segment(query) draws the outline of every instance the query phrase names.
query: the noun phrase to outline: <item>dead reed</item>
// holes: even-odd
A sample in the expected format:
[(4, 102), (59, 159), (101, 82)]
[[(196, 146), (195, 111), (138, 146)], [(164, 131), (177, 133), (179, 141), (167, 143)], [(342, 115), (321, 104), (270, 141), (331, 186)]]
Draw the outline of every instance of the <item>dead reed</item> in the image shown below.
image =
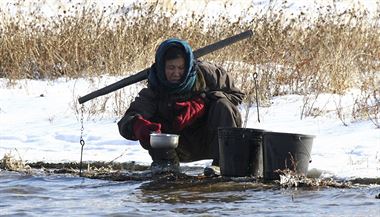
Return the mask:
[[(168, 37), (175, 37), (186, 39), (196, 49), (248, 29), (254, 30), (254, 37), (231, 46), (202, 58), (211, 61), (217, 62), (225, 65), (245, 92), (253, 93), (252, 74), (257, 73), (260, 99), (264, 102), (272, 97), (287, 94), (299, 94), (305, 96), (304, 116), (311, 116), (317, 114), (312, 112), (320, 109), (313, 106), (321, 93), (331, 93), (342, 95), (352, 88), (358, 88), (362, 94), (358, 96), (352, 110), (352, 116), (356, 119), (371, 119), (376, 126), (380, 128), (380, 74), (380, 5), (377, 9), (377, 17), (370, 17), (367, 10), (353, 7), (342, 12), (337, 10), (335, 5), (317, 8), (314, 12), (304, 11), (289, 17), (284, 11), (288, 6), (286, 1), (282, 1), (282, 7), (271, 6), (268, 11), (247, 16), (254, 5), (243, 10), (240, 17), (233, 21), (225, 16), (220, 16), (210, 23), (206, 15), (193, 14), (183, 19), (171, 18), (179, 12), (174, 8), (170, 11), (164, 10), (157, 1), (152, 3), (136, 3), (128, 7), (108, 8), (99, 9), (96, 4), (80, 3), (67, 9), (62, 9), (58, 15), (49, 19), (43, 18), (39, 9), (27, 15), (19, 14), (14, 17), (7, 16), (7, 11), (0, 11), (0, 77), (12, 80), (25, 78), (34, 79), (52, 79), (63, 76), (71, 78), (97, 76), (104, 74), (125, 76), (147, 67), (154, 62), (154, 52), (158, 44)], [(252, 97), (248, 93), (247, 100)], [(312, 12), (314, 17), (308, 16)]]

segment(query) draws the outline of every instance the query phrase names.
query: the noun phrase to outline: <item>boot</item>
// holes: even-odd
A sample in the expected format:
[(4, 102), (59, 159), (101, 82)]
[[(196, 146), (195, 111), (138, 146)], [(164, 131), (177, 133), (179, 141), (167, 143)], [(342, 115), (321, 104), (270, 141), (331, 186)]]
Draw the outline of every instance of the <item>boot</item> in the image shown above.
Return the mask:
[(211, 165), (212, 166), (208, 166), (204, 168), (204, 175), (208, 177), (211, 177), (220, 176), (220, 173), (219, 160), (216, 160), (214, 159)]
[(179, 163), (179, 159), (175, 150), (173, 149), (152, 149), (148, 151), (151, 156), (153, 161), (150, 168), (153, 175), (165, 173), (179, 173), (180, 171)]

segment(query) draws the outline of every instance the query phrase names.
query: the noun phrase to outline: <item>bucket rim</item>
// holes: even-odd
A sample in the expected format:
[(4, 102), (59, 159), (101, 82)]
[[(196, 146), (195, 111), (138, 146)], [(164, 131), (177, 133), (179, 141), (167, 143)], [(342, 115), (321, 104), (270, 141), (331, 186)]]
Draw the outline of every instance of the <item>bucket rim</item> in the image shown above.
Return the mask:
[(247, 131), (251, 131), (264, 132), (268, 132), (267, 130), (255, 128), (249, 128), (233, 127), (218, 127), (218, 131), (221, 130), (232, 130)]
[(290, 135), (304, 137), (309, 137), (313, 138), (317, 137), (315, 135), (307, 134), (296, 133), (286, 132), (269, 131), (268, 131), (265, 131), (264, 135), (265, 134), (283, 135)]

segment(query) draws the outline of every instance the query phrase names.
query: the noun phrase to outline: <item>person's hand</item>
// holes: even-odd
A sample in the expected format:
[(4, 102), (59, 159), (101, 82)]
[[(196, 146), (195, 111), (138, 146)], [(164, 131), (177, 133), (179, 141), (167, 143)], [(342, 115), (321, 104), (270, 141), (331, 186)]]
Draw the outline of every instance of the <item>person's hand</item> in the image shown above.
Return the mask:
[(178, 112), (175, 118), (173, 125), (174, 129), (176, 129), (180, 131), (184, 129), (186, 127), (190, 125), (197, 119), (203, 115), (205, 111), (205, 103), (201, 98), (197, 97), (188, 101), (180, 102), (176, 102), (175, 106), (174, 107), (177, 112)]
[(141, 116), (137, 116), (133, 125), (133, 129), (135, 137), (140, 141), (140, 143), (144, 149), (150, 149), (150, 134), (153, 132), (161, 133), (161, 124), (159, 123), (149, 122), (151, 121), (146, 120)]

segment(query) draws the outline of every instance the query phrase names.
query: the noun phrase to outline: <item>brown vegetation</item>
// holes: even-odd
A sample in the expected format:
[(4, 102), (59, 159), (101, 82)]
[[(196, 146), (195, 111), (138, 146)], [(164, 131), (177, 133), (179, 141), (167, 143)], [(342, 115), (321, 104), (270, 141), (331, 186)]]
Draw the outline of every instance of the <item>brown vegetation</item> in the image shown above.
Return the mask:
[[(53, 19), (43, 20), (39, 11), (26, 16), (21, 14), (16, 17), (6, 16), (6, 11), (1, 12), (0, 29), (0, 77), (12, 80), (25, 78), (34, 79), (52, 79), (63, 76), (71, 78), (97, 76), (104, 74), (126, 76), (149, 66), (154, 60), (154, 52), (158, 44), (168, 37), (177, 37), (188, 40), (194, 49), (199, 48), (248, 29), (254, 30), (254, 37), (240, 42), (202, 58), (224, 64), (247, 93), (255, 93), (252, 80), (247, 80), (257, 73), (260, 98), (263, 102), (274, 96), (289, 94), (305, 95), (305, 104), (303, 112), (305, 116), (315, 115), (312, 111), (319, 110), (313, 106), (320, 93), (333, 93), (342, 95), (352, 88), (358, 88), (361, 92), (352, 111), (353, 117), (360, 119), (371, 119), (375, 125), (379, 127), (380, 113), (380, 7), (377, 11), (377, 17), (370, 17), (365, 9), (352, 8), (343, 12), (338, 12), (334, 6), (317, 9), (316, 19), (307, 15), (313, 12), (303, 11), (290, 19), (283, 11), (274, 8), (264, 13), (258, 13), (248, 20), (246, 15), (254, 5), (242, 11), (241, 16), (233, 22), (222, 16), (209, 24), (206, 16), (194, 14), (178, 21), (170, 17), (177, 13), (175, 8), (168, 12), (163, 9), (156, 3), (138, 3), (128, 8), (120, 7), (113, 11), (109, 8), (100, 9), (95, 5), (79, 5), (63, 11)], [(287, 7), (284, 0), (283, 7)]]

